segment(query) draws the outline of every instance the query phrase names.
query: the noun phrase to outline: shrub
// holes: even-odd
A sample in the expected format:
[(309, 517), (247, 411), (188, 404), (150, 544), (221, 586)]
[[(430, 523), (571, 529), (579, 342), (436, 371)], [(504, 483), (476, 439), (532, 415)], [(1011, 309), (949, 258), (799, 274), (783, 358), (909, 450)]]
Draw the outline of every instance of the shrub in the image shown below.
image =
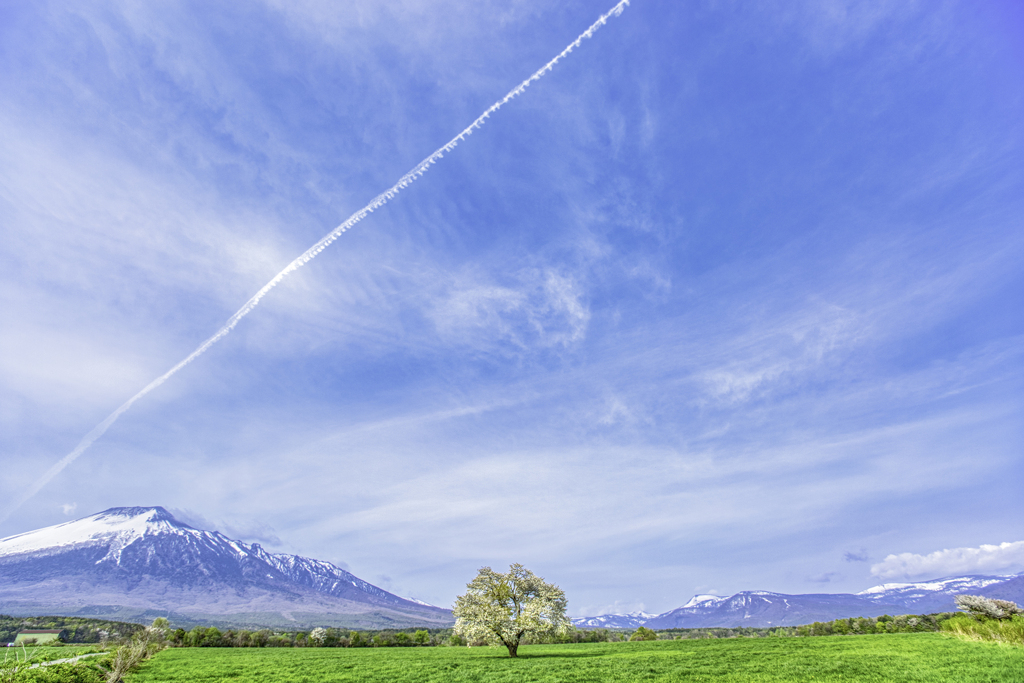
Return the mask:
[(138, 668), (141, 663), (163, 647), (163, 641), (161, 637), (162, 629), (151, 627), (132, 636), (130, 640), (120, 646), (112, 653), (106, 673), (106, 680), (110, 683), (121, 683), (128, 673)]
[(81, 663), (77, 664), (64, 663), (39, 668), (27, 671), (16, 679), (20, 683), (104, 683), (105, 679), (104, 675), (95, 667)]
[(941, 627), (943, 631), (966, 640), (1003, 642), (1009, 644), (1024, 645), (1024, 616), (1015, 615), (1007, 619), (979, 619), (968, 614), (959, 614), (941, 623)]
[(634, 641), (648, 641), (657, 640), (658, 636), (656, 632), (641, 625), (629, 640)]

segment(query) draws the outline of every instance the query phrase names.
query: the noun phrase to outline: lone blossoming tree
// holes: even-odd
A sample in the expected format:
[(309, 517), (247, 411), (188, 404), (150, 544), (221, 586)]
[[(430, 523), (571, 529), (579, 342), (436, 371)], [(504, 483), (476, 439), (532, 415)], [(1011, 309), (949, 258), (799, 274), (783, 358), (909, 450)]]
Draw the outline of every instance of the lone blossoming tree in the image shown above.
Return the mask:
[(540, 636), (566, 633), (572, 626), (565, 614), (567, 602), (563, 591), (553, 584), (549, 584), (519, 564), (512, 564), (507, 574), (495, 572), (489, 567), (481, 568), (478, 575), (467, 586), (467, 593), (457, 598), (453, 613), (456, 618), (455, 633), (471, 641), (482, 640), (494, 645), (503, 644), (508, 650), (510, 657), (517, 657), (517, 650), (523, 636)]
[(1010, 620), (1014, 615), (1024, 615), (1024, 610), (1013, 602), (996, 599), (991, 599), (980, 596), (962, 594), (955, 596), (954, 600), (958, 608), (967, 612), (978, 619)]

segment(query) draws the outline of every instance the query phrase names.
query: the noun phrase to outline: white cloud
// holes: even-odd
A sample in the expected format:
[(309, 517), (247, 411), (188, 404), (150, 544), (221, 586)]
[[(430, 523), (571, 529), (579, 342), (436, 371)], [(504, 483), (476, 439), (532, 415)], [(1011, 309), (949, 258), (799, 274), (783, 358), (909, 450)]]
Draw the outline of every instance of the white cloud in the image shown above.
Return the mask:
[(636, 417), (628, 405), (622, 401), (619, 397), (613, 395), (606, 398), (604, 408), (600, 415), (596, 420), (598, 424), (610, 426), (619, 423), (632, 423), (636, 421)]
[[(861, 50), (871, 41), (885, 37), (888, 53), (896, 52), (904, 60), (889, 58), (890, 62), (900, 63), (914, 56), (927, 46), (943, 38), (951, 28), (951, 9), (955, 3), (878, 2), (862, 3), (851, 0), (817, 0), (813, 2), (764, 3), (762, 13), (756, 16), (763, 27), (766, 22), (777, 23), (790, 29), (806, 43), (811, 55), (823, 60), (834, 59), (842, 55)], [(900, 29), (912, 23), (919, 29), (908, 38)], [(880, 65), (892, 69), (892, 65), (880, 61)]]
[(75, 512), (78, 506), (77, 503), (66, 503), (61, 505), (62, 510), (64, 515), (69, 516)]
[(727, 351), (707, 359), (714, 366), (700, 374), (710, 400), (726, 403), (738, 403), (761, 397), (787, 384), (798, 382), (821, 367), (842, 358), (863, 341), (857, 315), (845, 308), (834, 304), (812, 304), (800, 309), (787, 320), (770, 317), (748, 321), (749, 329), (727, 341), (723, 348)]
[(977, 548), (966, 547), (940, 550), (924, 555), (910, 553), (890, 554), (881, 562), (872, 566), (871, 573), (883, 579), (908, 578), (928, 576), (935, 577), (983, 572), (1007, 571), (1021, 568), (1024, 564), (1024, 541), (1005, 542), (998, 545), (984, 544)]
[[(61, 122), (33, 127), (17, 118), (5, 116), (0, 124), (13, 135), (0, 143), (0, 152), (7, 162), (0, 170), (0, 196), (8, 201), (16, 219), (6, 227), (11, 253), (32, 270), (34, 286), (87, 291), (92, 299), (103, 296), (152, 306), (152, 299), (167, 298), (167, 291), (199, 293), (231, 307), (288, 261), (293, 249), (272, 234), (281, 224), (258, 209), (240, 208), (213, 195), (202, 183), (156, 161), (144, 167), (103, 142), (57, 139)], [(49, 236), (43, 249), (38, 248), (40, 234)]]
[[(752, 149), (732, 106), (714, 114), (717, 53), (748, 26), (729, 17), (702, 25), (690, 67), (666, 100), (658, 93), (666, 72), (633, 45), (652, 15), (640, 7), (489, 128), (428, 180), (276, 291), (224, 347), (135, 410), (75, 474), (55, 481), (34, 507), (57, 519), (69, 499), (91, 512), (124, 502), (110, 498), (129, 480), (136, 499), (201, 511), (208, 526), (247, 541), (277, 536), (257, 520), (271, 517), (288, 550), (352, 564), (361, 577), (390, 576), (421, 598), (445, 605), (480, 563), (520, 560), (564, 585), (589, 614), (614, 611), (682, 604), (685, 587), (712, 579), (724, 593), (754, 587), (791, 591), (847, 553), (841, 575), (819, 574), (831, 590), (863, 588), (850, 578), (885, 555), (848, 550), (870, 542), (863, 510), (905, 520), (887, 541), (894, 548), (940, 548), (950, 538), (1013, 538), (1006, 499), (964, 512), (971, 488), (1012, 479), (1024, 340), (1001, 327), (1024, 245), (1014, 228), (1015, 205), (989, 201), (1014, 187), (1004, 170), (1015, 144), (996, 119), (970, 132), (971, 109), (909, 117), (903, 161), (869, 135), (859, 157), (833, 134), (889, 112), (936, 69), (901, 57), (923, 40), (972, 46), (965, 37), (927, 30), (924, 7), (831, 1), (756, 15), (755, 44), (794, 47), (785, 59), (841, 60), (842, 76), (813, 95), (814, 111), (783, 107), (784, 120), (812, 114), (825, 138), (774, 139)], [(546, 58), (591, 15), (543, 3), (389, 0), (384, 3), (264, 0), (271, 11), (229, 13), (196, 24), (192, 11), (119, 1), (53, 16), (40, 35), (95, 36), (107, 70), (43, 44), (19, 52), (40, 62), (0, 114), (0, 206), (6, 238), (0, 286), (0, 443), (12, 462), (0, 498), (38, 475), (36, 462), (65, 453), (91, 424), (191, 349), (288, 261), (524, 74), (523, 66)], [(740, 196), (760, 224), (738, 230), (722, 202)], [(702, 183), (739, 159), (745, 163), (709, 194)], [(786, 184), (777, 210), (764, 200), (768, 176)], [(924, 22), (897, 41), (886, 37), (909, 17)], [(871, 69), (850, 59), (867, 43)], [(256, 57), (244, 48), (256, 38), (269, 48)], [(901, 76), (897, 90), (878, 80), (878, 73)], [(751, 106), (773, 104), (767, 87)], [(16, 524), (39, 525), (28, 508)], [(692, 155), (712, 142), (722, 154)]]
[(590, 318), (590, 311), (577, 282), (572, 278), (549, 269), (525, 269), (517, 274), (510, 287), (496, 284), (480, 273), (469, 273), (459, 276), (433, 306), (429, 314), (441, 335), (449, 340), (485, 349), (496, 343), (510, 343), (517, 349), (567, 347), (583, 340)]
[(212, 520), (198, 512), (190, 509), (181, 509), (173, 508), (168, 511), (178, 520), (198, 529), (221, 532), (231, 538), (251, 542), (255, 541), (273, 546), (281, 546), (282, 542), (272, 526), (254, 519), (218, 520)]

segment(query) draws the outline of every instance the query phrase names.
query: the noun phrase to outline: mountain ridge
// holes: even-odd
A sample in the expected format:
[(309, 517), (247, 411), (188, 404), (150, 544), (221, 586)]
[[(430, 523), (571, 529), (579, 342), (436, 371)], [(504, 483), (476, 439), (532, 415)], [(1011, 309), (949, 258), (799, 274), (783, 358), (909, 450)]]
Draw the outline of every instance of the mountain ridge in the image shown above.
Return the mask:
[(45, 609), (91, 616), (107, 616), (127, 610), (146, 614), (163, 611), (177, 615), (181, 621), (231, 623), (231, 619), (267, 626), (331, 625), (369, 628), (448, 625), (453, 621), (450, 611), (392, 594), (328, 562), (295, 555), (268, 552), (257, 543), (247, 544), (217, 532), (198, 529), (178, 520), (163, 507), (116, 507), (72, 521), (0, 539), (0, 611), (11, 613)]
[(614, 614), (573, 618), (576, 626), (629, 629), (644, 626), (655, 629), (690, 628), (721, 628), (791, 626), (840, 618), (929, 613), (956, 610), (954, 596), (958, 594), (984, 594), (988, 597), (1024, 602), (1024, 573), (1007, 575), (969, 575), (918, 582), (881, 584), (856, 593), (824, 594), (786, 594), (760, 590), (742, 591), (730, 596), (696, 595), (682, 606), (657, 615), (648, 615), (644, 613)]
[[(321, 626), (368, 628), (442, 627), (453, 624), (451, 611), (390, 593), (329, 562), (296, 555), (268, 552), (259, 544), (234, 540), (217, 531), (201, 530), (176, 519), (165, 508), (157, 507), (115, 507), (80, 519), (0, 539), (0, 612), (23, 615), (46, 613), (141, 621), (167, 615), (179, 624), (216, 624), (224, 626), (298, 628)], [(968, 575), (918, 582), (881, 584), (856, 593), (792, 595), (767, 591), (742, 591), (731, 596), (695, 595), (680, 607), (658, 614), (639, 612), (574, 618), (576, 626), (592, 628), (685, 628), (788, 626), (849, 617), (954, 611), (953, 595), (969, 592), (1024, 603), (1024, 573), (1010, 575)]]

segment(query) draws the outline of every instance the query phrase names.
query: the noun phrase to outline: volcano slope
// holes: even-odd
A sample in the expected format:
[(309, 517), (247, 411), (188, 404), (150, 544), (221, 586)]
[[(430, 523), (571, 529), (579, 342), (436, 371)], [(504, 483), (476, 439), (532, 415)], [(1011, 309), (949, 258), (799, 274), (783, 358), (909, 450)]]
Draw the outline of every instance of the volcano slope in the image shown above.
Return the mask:
[(0, 612), (14, 615), (47, 614), (75, 615), (143, 622), (158, 616), (169, 616), (178, 625), (213, 624), (238, 627), (301, 628), (327, 626), (368, 629), (447, 626), (453, 623), (450, 611), (397, 596), (367, 582), (330, 563), (294, 555), (269, 553), (259, 545), (233, 540), (216, 531), (199, 530), (179, 521), (162, 507), (120, 507), (63, 524), (0, 539)]

